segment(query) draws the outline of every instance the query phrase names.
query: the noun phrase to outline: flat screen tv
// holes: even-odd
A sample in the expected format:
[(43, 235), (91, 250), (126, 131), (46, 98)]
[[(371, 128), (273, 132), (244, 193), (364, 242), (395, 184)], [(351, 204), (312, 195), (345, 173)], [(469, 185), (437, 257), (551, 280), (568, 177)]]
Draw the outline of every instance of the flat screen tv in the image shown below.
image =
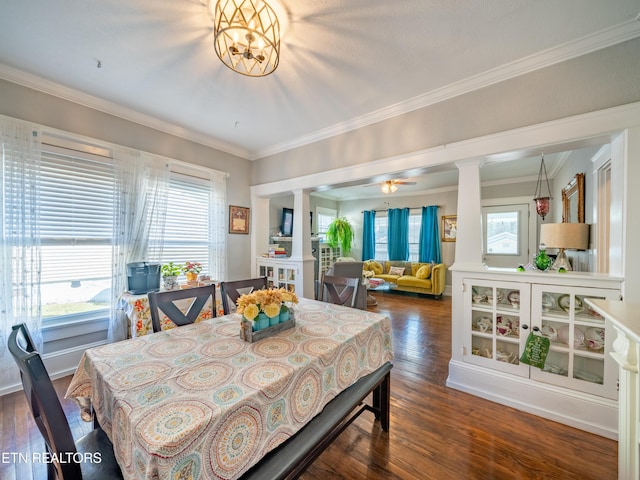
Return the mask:
[(284, 207), (282, 213), (281, 231), (282, 235), (287, 236), (292, 236), (293, 230), (293, 209)]

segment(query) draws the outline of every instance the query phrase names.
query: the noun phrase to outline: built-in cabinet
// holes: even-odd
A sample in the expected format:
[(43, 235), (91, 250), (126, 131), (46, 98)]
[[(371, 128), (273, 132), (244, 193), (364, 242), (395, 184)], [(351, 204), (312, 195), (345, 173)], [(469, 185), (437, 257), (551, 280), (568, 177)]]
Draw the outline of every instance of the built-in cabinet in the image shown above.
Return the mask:
[(333, 248), (326, 244), (322, 243), (319, 246), (319, 268), (318, 281), (322, 281), (322, 276), (337, 260), (341, 255), (341, 248)]
[(260, 257), (257, 260), (257, 269), (259, 276), (263, 276), (267, 278), (267, 283), (268, 287), (279, 288), (284, 288), (292, 292), (300, 291), (303, 289), (298, 286), (301, 281), (300, 275), (301, 269), (300, 262), (293, 261), (286, 259), (279, 259)]
[[(616, 299), (620, 290), (521, 283), (490, 282), (477, 279), (465, 279), (465, 301), (468, 332), (465, 343), (465, 361), (539, 381), (615, 399), (616, 367), (610, 356), (612, 338), (611, 327), (603, 317), (585, 304), (584, 298), (605, 299)], [(527, 338), (531, 332), (549, 338), (551, 346), (544, 369), (539, 369), (520, 362)]]
[[(618, 369), (610, 354), (615, 336), (611, 323), (588, 305), (585, 299), (619, 299), (622, 279), (582, 273), (517, 272), (513, 270), (489, 270), (474, 272), (453, 271), (453, 288), (460, 288), (463, 300), (452, 304), (453, 332), (453, 351), (447, 385), (596, 433), (615, 438), (616, 423)], [(532, 333), (550, 338), (550, 350), (543, 369), (520, 362), (528, 336)]]

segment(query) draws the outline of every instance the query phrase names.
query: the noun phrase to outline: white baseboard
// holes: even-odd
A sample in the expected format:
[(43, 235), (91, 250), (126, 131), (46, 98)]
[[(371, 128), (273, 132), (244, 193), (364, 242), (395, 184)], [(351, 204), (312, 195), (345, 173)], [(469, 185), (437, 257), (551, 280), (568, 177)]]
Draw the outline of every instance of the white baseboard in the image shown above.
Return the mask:
[(451, 360), (449, 364), (449, 375), (446, 382), (446, 386), (504, 405), (614, 440), (618, 439), (618, 402), (613, 400), (545, 384), (528, 379), (493, 371), (462, 362)]
[[(75, 371), (85, 350), (102, 345), (107, 344), (106, 340), (63, 350), (41, 356), (51, 378), (54, 379), (61, 378), (65, 376), (72, 375)], [(22, 384), (18, 382), (13, 384), (5, 385), (0, 385), (0, 396), (22, 390)]]

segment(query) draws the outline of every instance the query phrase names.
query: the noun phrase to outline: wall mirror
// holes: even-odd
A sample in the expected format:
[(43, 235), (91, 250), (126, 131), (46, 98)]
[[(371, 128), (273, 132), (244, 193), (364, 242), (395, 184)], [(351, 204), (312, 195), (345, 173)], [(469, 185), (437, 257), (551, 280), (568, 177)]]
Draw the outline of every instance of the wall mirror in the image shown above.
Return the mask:
[(562, 191), (562, 196), (563, 216), (562, 221), (568, 223), (585, 223), (584, 208), (584, 173), (578, 173)]

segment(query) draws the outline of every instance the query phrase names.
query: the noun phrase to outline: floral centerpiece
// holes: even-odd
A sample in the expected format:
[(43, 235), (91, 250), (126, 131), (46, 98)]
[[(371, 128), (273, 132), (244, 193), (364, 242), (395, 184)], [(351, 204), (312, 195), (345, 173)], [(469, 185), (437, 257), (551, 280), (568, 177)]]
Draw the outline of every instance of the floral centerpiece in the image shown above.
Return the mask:
[(201, 263), (197, 262), (185, 262), (182, 268), (183, 273), (185, 273), (188, 282), (195, 282), (198, 274), (202, 271), (202, 267)]
[(242, 314), (243, 321), (248, 321), (253, 323), (253, 330), (259, 330), (278, 323), (287, 321), (289, 318), (289, 308), (288, 304), (298, 303), (298, 299), (295, 293), (288, 291), (283, 288), (277, 289), (261, 289), (240, 296), (237, 301), (237, 313)]

